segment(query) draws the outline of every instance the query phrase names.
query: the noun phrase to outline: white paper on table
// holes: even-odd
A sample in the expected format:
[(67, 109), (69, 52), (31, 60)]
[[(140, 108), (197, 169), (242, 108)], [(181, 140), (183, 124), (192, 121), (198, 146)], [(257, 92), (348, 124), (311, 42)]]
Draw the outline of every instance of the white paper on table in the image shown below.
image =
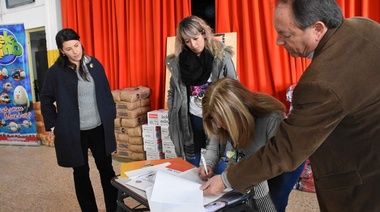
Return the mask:
[(193, 212), (195, 211), (200, 212), (205, 211), (203, 204), (203, 193), (200, 189), (201, 184), (161, 171), (157, 171), (154, 185), (146, 189), (147, 196), (151, 212)]
[(199, 168), (195, 167), (194, 168), (187, 170), (178, 174), (179, 177), (189, 180), (193, 182), (195, 182), (202, 185), (203, 184), (206, 182), (202, 180), (198, 175), (198, 169)]
[(134, 187), (141, 190), (145, 191), (146, 189), (154, 184), (156, 173), (156, 171), (150, 171), (148, 172), (143, 174), (128, 178), (126, 184)]
[[(180, 177), (194, 182), (198, 183), (202, 185), (205, 183), (198, 175), (198, 168), (195, 167), (195, 168), (190, 169), (179, 174), (177, 175)], [(218, 195), (214, 196), (204, 196), (203, 199), (204, 202), (202, 203), (205, 205), (218, 199), (224, 195), (226, 193), (232, 190), (228, 188)]]
[(171, 174), (179, 174), (172, 172), (170, 168), (169, 170), (167, 167), (171, 163), (167, 162), (165, 163), (153, 166), (146, 167), (139, 169), (125, 172), (125, 173), (128, 177), (128, 182), (127, 180), (126, 184), (134, 187), (141, 190), (145, 191), (146, 189), (154, 184), (157, 170), (161, 170), (167, 172)]
[(134, 170), (123, 172), (130, 178), (132, 178), (136, 176), (143, 175), (151, 171), (154, 171), (166, 169), (167, 166), (171, 164), (170, 162), (166, 162), (164, 163), (152, 166), (150, 166)]

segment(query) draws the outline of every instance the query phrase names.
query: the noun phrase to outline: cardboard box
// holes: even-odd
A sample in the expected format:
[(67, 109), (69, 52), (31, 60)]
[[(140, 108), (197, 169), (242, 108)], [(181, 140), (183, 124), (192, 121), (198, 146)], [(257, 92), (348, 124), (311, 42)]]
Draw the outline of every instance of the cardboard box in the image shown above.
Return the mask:
[(158, 110), (150, 111), (147, 113), (148, 117), (148, 125), (165, 126), (169, 126), (168, 111), (169, 110), (164, 109), (160, 109)]
[(166, 154), (176, 154), (175, 151), (175, 147), (172, 141), (173, 140), (167, 139), (163, 139), (162, 142), (162, 151)]
[(144, 151), (151, 151), (162, 152), (162, 140), (160, 139), (143, 139), (144, 141)]
[(176, 153), (171, 154), (169, 153), (164, 153), (165, 155), (165, 159), (175, 158), (179, 157), (176, 155)]
[(169, 128), (169, 126), (161, 126), (161, 139), (170, 139)]
[(145, 124), (143, 125), (142, 126), (142, 137), (145, 139), (161, 139), (161, 126), (151, 125)]
[(147, 151), (146, 152), (146, 160), (150, 160), (163, 159), (165, 158), (165, 156), (163, 152)]

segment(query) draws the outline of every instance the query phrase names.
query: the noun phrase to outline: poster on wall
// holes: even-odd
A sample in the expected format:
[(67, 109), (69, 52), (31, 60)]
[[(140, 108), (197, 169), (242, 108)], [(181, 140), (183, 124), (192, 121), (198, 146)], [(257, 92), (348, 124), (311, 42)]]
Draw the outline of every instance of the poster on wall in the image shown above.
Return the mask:
[(30, 81), (30, 74), (28, 66), (28, 60), (26, 48), (26, 42), (24, 24), (15, 24), (13, 25), (0, 25), (0, 144), (18, 144), (33, 145), (38, 144), (36, 125), (32, 101), (32, 87)]

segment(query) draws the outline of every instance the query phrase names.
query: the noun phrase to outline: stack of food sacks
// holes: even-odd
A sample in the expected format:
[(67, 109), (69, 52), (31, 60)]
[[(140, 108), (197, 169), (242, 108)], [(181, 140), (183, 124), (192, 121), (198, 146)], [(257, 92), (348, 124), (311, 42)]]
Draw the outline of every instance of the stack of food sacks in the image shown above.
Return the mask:
[(36, 122), (37, 134), (37, 139), (41, 141), (42, 145), (49, 146), (54, 146), (54, 134), (50, 131), (46, 131), (45, 129), (43, 117), (41, 111), (41, 107), (40, 102), (34, 102), (33, 105), (34, 113)]
[(150, 109), (150, 101), (149, 97), (151, 93), (150, 88), (142, 86), (132, 87), (112, 91), (113, 98), (116, 104), (115, 134), (116, 138), (117, 145), (116, 156), (117, 156), (134, 160), (146, 160), (145, 156), (143, 144), (142, 133), (142, 125), (147, 123), (147, 113)]

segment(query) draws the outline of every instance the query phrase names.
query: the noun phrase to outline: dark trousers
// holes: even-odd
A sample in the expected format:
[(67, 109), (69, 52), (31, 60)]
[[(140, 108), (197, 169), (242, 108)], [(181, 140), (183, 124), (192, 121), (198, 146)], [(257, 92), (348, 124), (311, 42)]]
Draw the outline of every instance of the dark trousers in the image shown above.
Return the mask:
[(107, 156), (105, 152), (105, 144), (103, 127), (102, 125), (93, 129), (81, 131), (81, 141), (82, 151), (85, 163), (83, 166), (75, 167), (73, 169), (74, 181), (76, 194), (80, 207), (83, 212), (89, 212), (98, 211), (94, 193), (90, 178), (89, 171), (90, 170), (88, 162), (88, 149), (90, 149), (93, 156), (95, 160), (95, 163), (100, 175), (101, 183), (103, 190), (105, 204), (107, 212), (116, 211), (117, 207), (116, 201), (117, 197), (117, 189), (111, 185), (111, 180), (115, 175), (112, 164), (112, 156), (110, 155)]
[(295, 185), (298, 181), (301, 174), (305, 165), (304, 161), (298, 168), (291, 172), (285, 172), (273, 178), (268, 180), (268, 184), (270, 192), (270, 195), (275, 206), (278, 212), (285, 212), (286, 207), (288, 203), (288, 198), (290, 193), (293, 189)]
[(192, 164), (197, 167), (199, 167), (200, 157), (201, 153), (201, 149), (206, 147), (206, 143), (207, 137), (204, 130), (203, 125), (202, 118), (199, 117), (191, 114), (189, 114), (190, 116), (191, 124), (193, 132), (194, 140), (194, 157), (192, 158), (185, 157), (186, 161)]

